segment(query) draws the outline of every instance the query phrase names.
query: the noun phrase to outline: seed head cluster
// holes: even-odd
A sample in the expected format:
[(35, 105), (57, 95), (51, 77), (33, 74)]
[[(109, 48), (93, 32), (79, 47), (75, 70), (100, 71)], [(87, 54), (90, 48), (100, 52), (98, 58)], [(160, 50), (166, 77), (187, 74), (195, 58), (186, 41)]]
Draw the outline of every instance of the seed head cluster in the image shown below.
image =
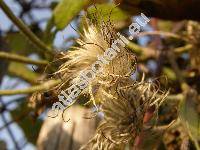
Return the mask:
[[(167, 93), (160, 92), (158, 88), (151, 82), (144, 81), (144, 77), (141, 81), (132, 80), (131, 75), (136, 69), (136, 56), (128, 49), (121, 46), (120, 51), (116, 57), (107, 64), (103, 66), (103, 71), (96, 75), (95, 79), (90, 82), (88, 87), (82, 92), (85, 94), (90, 94), (90, 100), (88, 101), (96, 105), (98, 103), (98, 110), (103, 112), (104, 116), (102, 121), (98, 127), (94, 136), (88, 143), (80, 149), (89, 149), (93, 150), (100, 149), (107, 149), (111, 150), (122, 149), (128, 144), (134, 141), (134, 140), (144, 128), (144, 119), (145, 115), (150, 108), (154, 107), (155, 111), (152, 113), (156, 116), (157, 109), (164, 99)], [(90, 69), (92, 63), (94, 63), (98, 58), (98, 56), (103, 55), (106, 49), (110, 48), (113, 41), (119, 38), (111, 23), (109, 22), (103, 22), (97, 25), (93, 24), (89, 24), (84, 30), (83, 35), (81, 35), (81, 39), (77, 40), (79, 46), (75, 47), (71, 51), (64, 53), (62, 59), (66, 59), (66, 62), (60, 66), (59, 70), (55, 73), (62, 77), (63, 81), (59, 86), (60, 89), (67, 88), (68, 85), (74, 83), (80, 78), (80, 74), (82, 70)]]

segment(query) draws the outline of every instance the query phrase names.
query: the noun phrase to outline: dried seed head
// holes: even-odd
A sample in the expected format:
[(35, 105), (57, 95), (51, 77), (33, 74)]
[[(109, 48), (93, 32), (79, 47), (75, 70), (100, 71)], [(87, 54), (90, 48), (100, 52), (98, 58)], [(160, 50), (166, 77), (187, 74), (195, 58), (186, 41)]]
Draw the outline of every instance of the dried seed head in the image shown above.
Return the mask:
[[(104, 79), (111, 74), (120, 76), (129, 75), (135, 70), (136, 59), (134, 54), (129, 52), (124, 46), (126, 43), (121, 39), (119, 35), (117, 35), (115, 31), (112, 27), (112, 24), (103, 22), (102, 24), (98, 25), (88, 25), (88, 29), (84, 29), (84, 33), (82, 36), (82, 38), (77, 40), (79, 47), (73, 47), (73, 50), (63, 54), (62, 60), (63, 59), (67, 61), (61, 65), (59, 69), (55, 74), (62, 77), (63, 82), (59, 85), (61, 89), (65, 89), (70, 85), (67, 83), (73, 83), (79, 80), (81, 72), (85, 70), (92, 70), (92, 64), (99, 60), (102, 62), (102, 71), (99, 73), (97, 73), (95, 78), (92, 82), (96, 84), (100, 80)], [(108, 60), (105, 55), (106, 50), (112, 47), (112, 43), (116, 40), (121, 44), (116, 44), (117, 48), (115, 47), (116, 50), (110, 49), (115, 57), (112, 58), (114, 59)]]
[(84, 148), (93, 149), (104, 147), (103, 148), (107, 147), (108, 149), (113, 150), (119, 147), (123, 147), (134, 139), (139, 135), (144, 128), (144, 126), (147, 121), (145, 116), (151, 108), (155, 108), (153, 113), (155, 117), (159, 105), (160, 105), (166, 96), (166, 93), (162, 93), (159, 95), (159, 91), (153, 83), (143, 81), (137, 82), (127, 78), (118, 78), (114, 85), (118, 88), (114, 94), (113, 92), (113, 97), (107, 97), (106, 101), (103, 102), (101, 110), (104, 114), (104, 119), (97, 129), (96, 134), (93, 138)]

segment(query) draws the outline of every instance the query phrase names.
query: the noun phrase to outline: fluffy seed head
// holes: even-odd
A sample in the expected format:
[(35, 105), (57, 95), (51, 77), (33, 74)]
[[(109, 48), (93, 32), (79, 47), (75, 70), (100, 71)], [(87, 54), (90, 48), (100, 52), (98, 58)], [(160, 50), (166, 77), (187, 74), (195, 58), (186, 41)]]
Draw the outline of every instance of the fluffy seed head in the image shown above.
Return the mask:
[(135, 70), (135, 66), (136, 60), (135, 55), (125, 48), (122, 45), (118, 44), (117, 45), (120, 50), (121, 51), (117, 53), (115, 49), (116, 57), (111, 60), (107, 60), (107, 59), (104, 54), (107, 49), (112, 47), (112, 43), (117, 39), (121, 40), (120, 38), (112, 27), (112, 24), (103, 22), (101, 25), (96, 25), (94, 24), (88, 25), (88, 27), (84, 29), (84, 32), (80, 39), (76, 40), (79, 45), (80, 46), (75, 47), (71, 50), (65, 53), (62, 53), (63, 55), (62, 59), (67, 61), (61, 65), (59, 69), (55, 74), (60, 76), (61, 77), (62, 77), (63, 82), (58, 86), (63, 89), (68, 87), (70, 85), (67, 83), (73, 83), (77, 81), (80, 77), (81, 72), (85, 70), (91, 70), (92, 66), (92, 64), (96, 62), (98, 59), (98, 57), (104, 57), (108, 63), (109, 64), (103, 64), (102, 68), (103, 70), (100, 74), (97, 73), (95, 78), (92, 82), (91, 84), (95, 83), (96, 84), (97, 83), (104, 78), (110, 75), (115, 75), (120, 76), (129, 75)]
[(146, 121), (145, 116), (150, 109), (155, 108), (154, 113), (154, 117), (158, 107), (163, 101), (167, 94), (165, 93), (160, 93), (153, 83), (142, 81), (138, 82), (134, 81), (129, 78), (118, 78), (114, 86), (118, 88), (114, 94), (113, 92), (113, 97), (107, 97), (107, 99), (102, 105), (102, 109), (101, 109), (104, 114), (104, 119), (97, 129), (96, 134), (89, 142), (88, 144), (83, 147), (83, 149), (93, 149), (91, 150), (97, 149), (106, 148), (110, 150), (114, 150), (120, 148), (124, 148), (126, 144), (127, 144), (134, 140), (141, 132), (144, 128)]

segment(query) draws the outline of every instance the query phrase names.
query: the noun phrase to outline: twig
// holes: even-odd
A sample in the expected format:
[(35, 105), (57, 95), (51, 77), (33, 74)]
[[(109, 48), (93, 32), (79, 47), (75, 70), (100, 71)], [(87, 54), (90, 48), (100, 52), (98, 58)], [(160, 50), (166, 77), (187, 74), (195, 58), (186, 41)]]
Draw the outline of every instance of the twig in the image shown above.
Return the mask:
[[(39, 48), (41, 49), (39, 50), (46, 50), (44, 51), (50, 54), (54, 53), (53, 52), (50, 48), (45, 45), (45, 43), (44, 43), (29, 29), (20, 19), (16, 17), (10, 9), (3, 0), (0, 0), (0, 7), (1, 7), (3, 11), (8, 17), (21, 31), (31, 42)], [(44, 52), (42, 51), (41, 51), (42, 53)]]
[(173, 51), (176, 53), (181, 53), (186, 52), (193, 48), (193, 45), (189, 44), (187, 45), (186, 45), (182, 47), (177, 48)]
[[(149, 47), (143, 47), (138, 45), (138, 44), (132, 42), (129, 42), (128, 46), (127, 44), (127, 48), (128, 48), (138, 55), (139, 56), (141, 56), (140, 60), (145, 60), (149, 58), (154, 58), (161, 53), (160, 51), (156, 51), (156, 50)], [(189, 44), (185, 45), (186, 46), (176, 48), (173, 50), (176, 55), (189, 51), (191, 49), (192, 49), (193, 46), (190, 44)]]
[(178, 94), (174, 95), (169, 95), (166, 97), (166, 101), (181, 101), (184, 97), (184, 95), (182, 94)]
[(128, 42), (130, 43), (126, 46), (129, 48), (132, 50), (133, 50), (133, 52), (140, 55), (144, 54), (146, 58), (147, 57), (150, 56), (154, 56), (155, 52), (155, 50), (151, 48), (147, 47), (143, 47), (138, 45), (138, 44), (132, 42)]
[(180, 119), (178, 119), (173, 121), (167, 125), (163, 125), (154, 127), (153, 130), (156, 132), (163, 132), (164, 131), (173, 129), (179, 126), (180, 125), (181, 125)]
[(28, 64), (32, 64), (40, 66), (46, 66), (48, 63), (48, 61), (44, 60), (33, 60), (29, 58), (15, 54), (3, 52), (0, 52), (0, 58), (2, 59), (14, 61)]
[(138, 44), (132, 42), (129, 42), (128, 46), (127, 44), (127, 48), (129, 48), (132, 52), (133, 50), (133, 53), (137, 54), (137, 57), (138, 55), (140, 61), (144, 61), (150, 58), (156, 58), (156, 56), (161, 52), (154, 50), (156, 49), (153, 49), (149, 47), (143, 47), (138, 45)]
[(150, 31), (148, 32), (142, 32), (137, 35), (138, 36), (154, 35), (157, 35), (170, 37), (180, 39), (186, 41), (187, 41), (187, 39), (173, 33), (161, 31)]
[(33, 86), (29, 88), (24, 89), (12, 90), (0, 90), (0, 95), (11, 95), (24, 94), (28, 94), (36, 92), (40, 92), (48, 90), (53, 87), (57, 85), (62, 81), (60, 80), (51, 80), (49, 81), (48, 81), (40, 85)]

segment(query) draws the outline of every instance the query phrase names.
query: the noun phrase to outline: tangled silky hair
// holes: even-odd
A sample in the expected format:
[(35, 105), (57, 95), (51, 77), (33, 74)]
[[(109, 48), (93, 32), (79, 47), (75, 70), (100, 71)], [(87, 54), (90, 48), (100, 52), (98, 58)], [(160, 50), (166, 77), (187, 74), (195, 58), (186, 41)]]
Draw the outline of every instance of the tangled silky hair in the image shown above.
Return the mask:
[[(69, 51), (65, 53), (63, 52), (61, 53), (62, 57), (60, 59), (64, 60), (64, 62), (59, 68), (57, 72), (55, 72), (55, 77), (60, 76), (62, 77), (62, 82), (57, 86), (58, 92), (65, 89), (80, 80), (81, 73), (85, 70), (91, 69), (91, 65), (98, 59), (98, 56), (103, 55), (106, 50), (111, 47), (112, 43), (119, 38), (111, 22), (109, 21), (105, 22), (105, 21), (98, 23), (91, 22), (87, 19), (85, 27), (83, 30), (83, 34), (81, 34), (81, 38), (77, 40), (78, 46), (74, 47)], [(82, 94), (89, 94), (91, 98), (89, 101), (96, 105), (96, 103), (102, 101), (96, 101), (96, 95), (104, 90), (104, 86), (110, 82), (111, 78), (118, 76), (130, 76), (136, 69), (136, 58), (135, 54), (125, 47), (118, 45), (120, 51), (114, 59), (109, 62), (109, 64), (104, 64), (102, 68), (103, 71), (101, 73), (97, 73), (95, 78), (89, 84), (87, 88), (83, 90)]]
[(140, 131), (151, 129), (154, 125), (153, 123), (147, 127), (144, 120), (145, 115), (148, 111), (150, 109), (154, 108), (154, 118), (156, 121), (157, 112), (159, 107), (167, 95), (167, 92), (163, 92), (158, 89), (155, 83), (144, 81), (144, 78), (139, 82), (126, 77), (121, 77), (116, 79), (115, 83), (111, 86), (117, 90), (110, 92), (113, 95), (108, 97), (107, 98), (102, 105), (101, 110), (104, 115), (104, 119), (98, 127), (96, 133), (92, 139), (84, 146), (80, 149), (88, 149), (92, 150), (101, 149), (107, 149), (111, 150), (120, 149), (124, 149), (124, 147), (134, 141), (134, 139), (142, 132)]

